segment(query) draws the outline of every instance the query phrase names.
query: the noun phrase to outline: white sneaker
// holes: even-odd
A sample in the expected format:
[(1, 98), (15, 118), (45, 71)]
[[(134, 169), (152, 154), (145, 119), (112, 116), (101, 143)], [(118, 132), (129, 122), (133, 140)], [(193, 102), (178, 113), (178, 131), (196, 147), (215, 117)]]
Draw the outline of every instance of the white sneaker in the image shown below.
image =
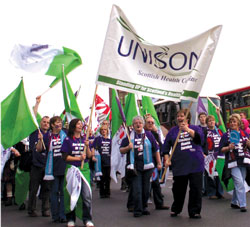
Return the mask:
[(148, 204), (152, 204), (153, 203), (150, 198), (149, 198), (147, 202)]
[(67, 223), (67, 227), (75, 227), (75, 222), (74, 221), (70, 221)]
[(94, 226), (93, 222), (89, 220), (89, 221), (86, 222), (85, 226), (88, 227), (94, 227)]

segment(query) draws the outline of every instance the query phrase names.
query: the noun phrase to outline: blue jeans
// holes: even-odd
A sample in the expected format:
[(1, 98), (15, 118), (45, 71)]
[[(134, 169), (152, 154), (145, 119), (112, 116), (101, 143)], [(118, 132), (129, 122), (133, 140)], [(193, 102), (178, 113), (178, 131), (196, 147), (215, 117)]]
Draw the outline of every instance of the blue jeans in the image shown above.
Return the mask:
[(54, 180), (52, 185), (51, 196), (51, 209), (52, 219), (55, 220), (66, 219), (64, 211), (64, 195), (63, 190), (64, 180), (64, 176), (54, 176), (55, 179)]
[(134, 206), (134, 214), (142, 214), (143, 211), (146, 210), (147, 206), (147, 202), (149, 197), (150, 187), (150, 179), (153, 172), (153, 168), (149, 170), (141, 171), (137, 171), (137, 176), (134, 176), (132, 179), (132, 187)]
[(246, 176), (246, 167), (235, 167), (231, 169), (231, 173), (235, 188), (234, 187), (233, 195), (231, 203), (237, 205), (238, 205), (241, 207), (246, 207), (246, 195), (245, 188), (244, 184)]

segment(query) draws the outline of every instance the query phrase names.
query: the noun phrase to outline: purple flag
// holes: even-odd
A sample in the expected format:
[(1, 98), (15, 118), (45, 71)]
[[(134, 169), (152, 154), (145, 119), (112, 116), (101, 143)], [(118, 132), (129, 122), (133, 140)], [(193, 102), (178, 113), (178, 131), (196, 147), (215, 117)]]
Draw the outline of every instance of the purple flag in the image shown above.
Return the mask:
[(122, 119), (124, 124), (125, 123), (126, 125), (126, 118), (122, 109), (121, 104), (118, 98), (116, 97), (115, 96), (117, 103)]
[(206, 112), (204, 113), (208, 114), (206, 109), (200, 97), (198, 98), (197, 109), (197, 113), (199, 114), (203, 112)]

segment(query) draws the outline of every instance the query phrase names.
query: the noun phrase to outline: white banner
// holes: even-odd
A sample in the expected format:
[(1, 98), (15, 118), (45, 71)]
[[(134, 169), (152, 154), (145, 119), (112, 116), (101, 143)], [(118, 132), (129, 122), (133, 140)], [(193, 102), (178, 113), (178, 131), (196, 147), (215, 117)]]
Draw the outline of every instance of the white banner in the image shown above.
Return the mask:
[(222, 26), (217, 26), (193, 38), (183, 42), (171, 45), (156, 46), (147, 42), (137, 34), (135, 30), (119, 7), (113, 5), (110, 19), (98, 72), (96, 83), (108, 86), (117, 89), (149, 96), (163, 98), (175, 101), (179, 101), (180, 99), (195, 100), (201, 90), (218, 41)]
[(111, 159), (111, 170), (110, 175), (113, 180), (117, 183), (117, 179), (116, 174), (118, 171), (121, 175), (121, 178), (125, 176), (126, 155), (127, 154), (121, 154), (120, 151), (120, 146), (123, 139), (125, 138), (126, 134), (125, 130), (124, 129), (122, 125), (118, 130), (114, 136), (112, 140), (112, 144)]

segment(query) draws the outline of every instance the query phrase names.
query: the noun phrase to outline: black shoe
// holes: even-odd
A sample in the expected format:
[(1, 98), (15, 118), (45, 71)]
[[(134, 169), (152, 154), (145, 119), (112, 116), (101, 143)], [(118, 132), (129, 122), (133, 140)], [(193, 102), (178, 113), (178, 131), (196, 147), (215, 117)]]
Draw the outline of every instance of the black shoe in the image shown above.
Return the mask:
[(235, 209), (239, 209), (241, 208), (237, 205), (231, 203), (231, 208)]
[(66, 223), (67, 221), (67, 219), (60, 219), (60, 223)]
[(5, 201), (5, 206), (11, 206), (12, 204), (12, 197), (8, 197), (6, 203)]
[(177, 217), (178, 215), (179, 214), (175, 212), (171, 212), (170, 215), (172, 217)]
[(49, 211), (44, 211), (43, 213), (42, 211), (42, 216), (45, 217), (50, 217), (50, 215)]
[(25, 210), (26, 209), (26, 205), (23, 203), (19, 206), (19, 210)]
[(52, 222), (55, 223), (59, 223), (61, 221), (58, 219), (53, 219)]
[(34, 211), (30, 211), (32, 212), (28, 212), (28, 215), (31, 217), (38, 217), (38, 214)]
[(154, 209), (159, 210), (167, 210), (171, 207), (167, 206), (162, 205), (162, 206), (157, 207)]
[(199, 214), (193, 214), (195, 215), (190, 215), (190, 218), (193, 219), (201, 219), (201, 215)]
[(240, 211), (243, 212), (247, 212), (247, 211), (246, 207), (240, 207)]
[(128, 210), (128, 212), (133, 212), (134, 210), (134, 208), (133, 207), (129, 207)]
[(134, 217), (141, 217), (142, 215), (142, 213), (134, 213)]
[(150, 212), (147, 210), (145, 210), (141, 213), (144, 215), (150, 215)]

